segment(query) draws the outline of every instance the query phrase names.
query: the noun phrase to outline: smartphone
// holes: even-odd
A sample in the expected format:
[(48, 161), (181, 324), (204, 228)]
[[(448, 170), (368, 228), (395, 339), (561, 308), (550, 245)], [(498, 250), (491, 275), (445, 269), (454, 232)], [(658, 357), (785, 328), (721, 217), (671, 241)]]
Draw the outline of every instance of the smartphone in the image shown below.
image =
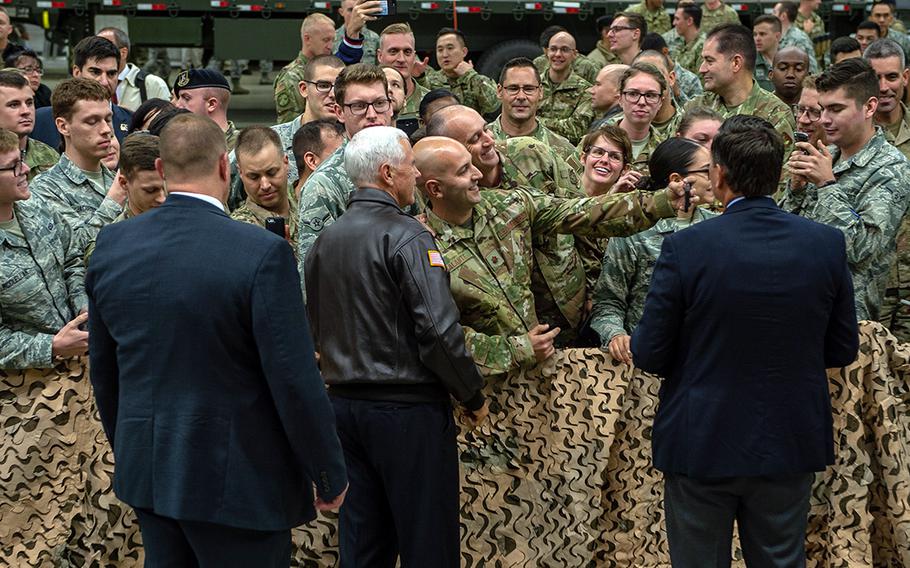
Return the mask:
[(380, 11), (375, 15), (380, 16), (388, 16), (397, 14), (397, 0), (380, 0)]
[(269, 231), (274, 233), (282, 238), (286, 238), (285, 227), (285, 219), (282, 217), (270, 217), (266, 219), (265, 228)]
[[(809, 135), (803, 132), (796, 131), (794, 134), (794, 142), (802, 142), (809, 143)], [(808, 154), (807, 150), (802, 152), (805, 154)]]
[(686, 180), (684, 183), (684, 211), (688, 211), (691, 206), (691, 198), (692, 184)]

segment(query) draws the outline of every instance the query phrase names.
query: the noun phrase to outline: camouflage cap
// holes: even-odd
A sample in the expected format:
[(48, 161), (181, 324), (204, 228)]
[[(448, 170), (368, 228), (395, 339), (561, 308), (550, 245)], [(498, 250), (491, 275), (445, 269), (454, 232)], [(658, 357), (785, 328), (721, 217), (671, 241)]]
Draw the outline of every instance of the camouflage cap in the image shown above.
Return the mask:
[(222, 73), (218, 71), (210, 69), (191, 69), (180, 72), (176, 77), (173, 88), (175, 95), (179, 95), (180, 91), (202, 88), (219, 88), (231, 91), (231, 85)]

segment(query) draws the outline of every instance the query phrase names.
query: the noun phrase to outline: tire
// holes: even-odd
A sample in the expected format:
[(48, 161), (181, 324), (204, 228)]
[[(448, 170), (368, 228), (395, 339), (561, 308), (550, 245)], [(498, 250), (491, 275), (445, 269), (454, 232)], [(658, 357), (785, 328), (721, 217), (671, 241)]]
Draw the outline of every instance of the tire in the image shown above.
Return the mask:
[(479, 73), (492, 78), (497, 82), (502, 67), (510, 60), (517, 57), (526, 57), (533, 60), (537, 56), (542, 54), (541, 48), (534, 42), (527, 40), (509, 40), (500, 43), (485, 51), (478, 61), (477, 69)]

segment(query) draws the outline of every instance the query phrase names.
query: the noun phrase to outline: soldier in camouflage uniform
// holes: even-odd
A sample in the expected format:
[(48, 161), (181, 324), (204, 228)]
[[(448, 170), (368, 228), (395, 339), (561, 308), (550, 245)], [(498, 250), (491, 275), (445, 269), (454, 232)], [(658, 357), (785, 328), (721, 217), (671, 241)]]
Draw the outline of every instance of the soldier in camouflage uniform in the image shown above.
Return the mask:
[[(874, 126), (872, 117), (865, 118), (869, 99), (879, 96), (879, 86), (874, 69), (862, 58), (846, 59), (822, 73), (816, 81), (822, 107), (844, 107), (832, 116), (823, 115), (825, 129), (836, 128), (835, 134), (829, 133), (829, 141), (835, 145), (832, 150), (820, 150), (807, 143), (799, 143), (800, 152), (793, 152), (787, 166), (794, 178), (781, 198), (781, 208), (842, 230), (846, 238), (848, 263), (853, 277), (858, 321), (879, 319), (888, 278), (895, 256), (897, 233), (910, 202), (910, 188), (906, 182), (910, 177), (910, 164), (900, 152), (887, 142), (881, 128)], [(846, 147), (852, 153), (844, 157)], [(848, 87), (856, 94), (849, 96)]]
[(751, 32), (743, 26), (735, 25), (721, 28), (708, 35), (705, 45), (704, 84), (706, 92), (701, 96), (691, 100), (686, 104), (685, 110), (700, 106), (715, 110), (724, 118), (738, 114), (751, 114), (767, 120), (783, 138), (786, 151), (790, 151), (793, 141), (793, 133), (796, 126), (792, 110), (774, 95), (763, 89), (752, 78), (753, 70), (743, 66), (737, 71), (732, 70), (731, 59), (736, 52), (724, 54), (719, 51), (717, 37), (721, 34), (735, 34), (739, 36), (739, 43), (745, 46), (754, 46)]
[(903, 49), (908, 58), (910, 55), (910, 39), (906, 33), (894, 28), (895, 18), (895, 5), (890, 2), (881, 1), (873, 3), (869, 15), (869, 19), (878, 25), (882, 34), (881, 38), (885, 38), (890, 39), (898, 43)]
[(798, 25), (794, 24), (797, 18), (798, 10), (796, 3), (784, 1), (775, 5), (774, 13), (779, 19), (781, 23), (781, 36), (779, 42), (779, 49), (783, 49), (789, 47), (797, 47), (803, 50), (807, 55), (809, 59), (809, 70), (811, 74), (817, 74), (820, 70), (816, 57), (816, 53), (814, 44), (810, 36), (803, 31)]
[(675, 83), (675, 74), (671, 74), (672, 63), (666, 55), (660, 52), (648, 50), (641, 53), (636, 57), (636, 62), (648, 63), (660, 70), (667, 84), (668, 94), (662, 98), (661, 105), (651, 124), (657, 135), (657, 140), (662, 141), (675, 135), (678, 124), (682, 117), (681, 109), (687, 99), (682, 94), (675, 96), (679, 86)]
[(252, 126), (244, 129), (240, 136), (236, 153), (239, 172), (247, 197), (244, 203), (230, 214), (232, 219), (265, 227), (267, 218), (283, 217), (287, 224), (287, 239), (296, 253), (297, 221), (297, 199), (288, 182), (288, 158), (283, 149), (280, 138), (272, 129), (261, 126)]
[(276, 75), (273, 86), (277, 118), (277, 122), (281, 123), (290, 121), (304, 112), (306, 104), (306, 99), (299, 89), (299, 84), (305, 80), (304, 75), (307, 62), (318, 55), (328, 55), (332, 53), (332, 41), (334, 41), (334, 22), (323, 14), (315, 13), (305, 18), (301, 26), (301, 38), (302, 48), (296, 59), (281, 69)]
[[(299, 197), (297, 228), (297, 256), (302, 288), (304, 285), (304, 263), (306, 254), (323, 229), (335, 221), (345, 210), (349, 196), (355, 189), (344, 168), (345, 143), (317, 167), (305, 183)], [(335, 93), (339, 119), (344, 125), (348, 140), (363, 128), (376, 125), (390, 126), (392, 118), (392, 109), (388, 99), (388, 86), (386, 77), (382, 69), (375, 65), (357, 64), (344, 68), (336, 80)], [(371, 102), (361, 114), (354, 113), (352, 103)], [(376, 105), (383, 100), (388, 103), (381, 112), (376, 110)]]
[(16, 71), (0, 71), (0, 128), (11, 131), (19, 137), (19, 144), (25, 161), (29, 166), (28, 180), (32, 179), (38, 174), (48, 170), (59, 161), (59, 154), (45, 143), (29, 138), (34, 126), (35, 115), (34, 94), (26, 77)]
[(670, 54), (677, 64), (693, 73), (697, 73), (702, 61), (702, 56), (701, 52), (704, 46), (705, 34), (700, 30), (702, 17), (702, 11), (700, 7), (694, 4), (685, 4), (677, 7), (673, 20), (675, 34), (664, 34), (664, 38), (667, 42)]
[[(663, 139), (652, 123), (669, 95), (665, 76), (658, 67), (646, 62), (636, 62), (624, 73), (620, 84), (622, 92), (627, 93), (620, 98), (623, 112), (607, 121), (620, 127), (628, 134), (632, 145), (632, 160), (630, 165), (633, 170), (648, 175), (648, 163), (652, 152)], [(668, 120), (674, 124), (663, 125), (663, 132), (675, 132), (675, 125), (679, 120), (674, 117)], [(648, 100), (650, 97), (657, 97), (655, 101)], [(638, 94), (633, 101), (632, 94)]]
[[(651, 225), (659, 217), (672, 216), (675, 210), (666, 193), (650, 194), (631, 193), (590, 198), (564, 199), (514, 186), (508, 190), (478, 189), (482, 171), (468, 169), (464, 182), (454, 173), (474, 159), (450, 140), (430, 136), (415, 146), (415, 156), (421, 173), (420, 186), (433, 206), (427, 210), (427, 223), (433, 230), (451, 276), (452, 293), (459, 308), (468, 346), (481, 372), (487, 376), (501, 374), (520, 367), (533, 365), (537, 359), (532, 344), (533, 336), (542, 334), (537, 322), (544, 321), (532, 290), (532, 269), (538, 256), (530, 245), (545, 235), (572, 233), (602, 236), (633, 233)], [(467, 227), (464, 217), (472, 223)]]
[(716, 26), (729, 23), (736, 24), (740, 23), (739, 17), (733, 9), (721, 0), (706, 0), (702, 5), (702, 11), (701, 30), (708, 35)]
[(690, 100), (704, 94), (704, 89), (701, 80), (698, 75), (682, 67), (678, 63), (674, 63), (674, 67), (676, 78), (676, 82), (679, 93), (677, 96), (678, 100), (684, 105)]
[[(579, 60), (586, 59), (601, 69), (607, 65), (621, 63), (618, 57), (610, 51), (608, 34), (610, 26), (613, 20), (613, 15), (605, 15), (598, 18), (596, 22), (598, 32), (600, 36), (596, 44), (595, 49), (588, 53), (586, 58), (580, 54), (576, 59), (575, 66), (576, 68)], [(594, 84), (596, 74), (591, 78), (587, 78), (574, 67), (573, 71)], [(545, 55), (538, 57), (545, 68), (546, 60)], [(538, 69), (542, 72), (545, 70), (538, 66)], [(539, 63), (536, 58), (535, 64)]]
[(545, 126), (575, 144), (584, 136), (594, 117), (589, 90), (592, 85), (572, 72), (572, 63), (577, 55), (574, 38), (569, 33), (559, 32), (550, 39), (547, 56), (550, 64), (547, 71), (541, 75), (541, 83), (543, 91), (543, 97), (538, 110), (538, 120)]
[(227, 117), (231, 96), (231, 86), (226, 77), (218, 71), (211, 69), (190, 69), (179, 73), (175, 80), (173, 89), (175, 99), (174, 106), (211, 119), (220, 127), (225, 134), (225, 139), (228, 151), (233, 150), (239, 132), (234, 125)]
[(31, 185), (32, 193), (51, 210), (69, 223), (84, 246), (92, 240), (103, 225), (109, 223), (121, 213), (126, 196), (122, 188), (112, 186), (115, 175), (101, 163), (107, 154), (112, 132), (110, 120), (111, 112), (107, 89), (95, 81), (80, 78), (62, 81), (54, 91), (56, 119), (62, 121), (60, 129), (65, 145), (65, 152), (56, 165), (36, 177)]
[(436, 70), (428, 68), (419, 82), (428, 90), (445, 89), (454, 94), (461, 104), (473, 108), (483, 115), (494, 112), (499, 106), (495, 81), (477, 72), (470, 61), (464, 60), (468, 53), (464, 36), (461, 32), (452, 28), (443, 28), (437, 33), (436, 48), (436, 55), (440, 70)]
[(825, 34), (825, 24), (817, 12), (822, 0), (800, 0), (797, 14), (795, 24), (813, 39), (817, 37)]
[[(357, 37), (356, 29), (360, 24), (360, 12), (354, 11), (358, 0), (342, 0), (339, 11), (343, 19), (343, 25), (337, 28), (335, 32), (335, 37), (332, 49), (333, 53), (337, 53), (346, 34), (350, 37)], [(372, 64), (376, 64), (376, 55), (379, 44), (379, 35), (375, 32), (368, 29), (364, 23), (363, 27), (359, 31), (363, 41), (362, 46), (362, 56), (359, 62)], [(371, 16), (370, 20), (376, 19)]]
[(414, 80), (413, 71), (415, 66), (416, 52), (414, 35), (409, 25), (405, 23), (398, 23), (387, 26), (380, 35), (380, 43), (377, 57), (379, 64), (392, 67), (399, 71), (405, 82), (405, 105), (398, 113), (397, 120), (418, 119), (420, 103), (429, 90)]
[(623, 12), (628, 13), (634, 13), (642, 16), (645, 20), (647, 24), (647, 31), (662, 34), (671, 29), (671, 21), (664, 8), (663, 0), (643, 0), (639, 3), (630, 6)]
[(502, 104), (502, 114), (489, 124), (490, 132), (496, 141), (504, 141), (511, 137), (528, 136), (542, 142), (555, 152), (563, 162), (578, 173), (581, 169), (575, 147), (568, 140), (541, 124), (536, 115), (542, 95), (540, 76), (536, 68), (530, 60), (523, 58), (516, 58), (507, 63), (500, 75), (502, 83), (497, 87), (497, 95)]

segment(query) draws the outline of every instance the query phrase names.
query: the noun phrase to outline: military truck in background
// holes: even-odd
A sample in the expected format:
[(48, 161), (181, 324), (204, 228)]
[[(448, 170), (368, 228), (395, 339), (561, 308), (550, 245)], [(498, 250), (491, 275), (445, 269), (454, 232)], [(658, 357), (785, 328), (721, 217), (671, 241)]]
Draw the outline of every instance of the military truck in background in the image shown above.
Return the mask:
[[(61, 46), (72, 45), (95, 30), (96, 20), (125, 21), (134, 46), (167, 47), (201, 47), (219, 59), (270, 59), (279, 62), (294, 59), (300, 48), (299, 28), (302, 18), (313, 12), (325, 13), (340, 23), (338, 12), (340, 0), (0, 0), (15, 20), (31, 22), (44, 28), (47, 42)], [(599, 16), (616, 13), (631, 4), (612, 0), (559, 0), (537, 1), (515, 0), (397, 0), (397, 15), (384, 17), (370, 25), (376, 32), (392, 22), (409, 22), (415, 32), (418, 51), (433, 58), (436, 31), (442, 27), (457, 27), (466, 34), (474, 63), (480, 72), (495, 77), (505, 61), (517, 56), (536, 56), (542, 52), (537, 42), (541, 31), (549, 25), (562, 25), (574, 34), (582, 53), (592, 50), (598, 38), (594, 23)], [(832, 2), (824, 1), (819, 11), (832, 38), (849, 33), (866, 17), (867, 2)], [(747, 26), (757, 16), (771, 11), (775, 0), (729, 3)], [(910, 0), (898, 0), (899, 11), (905, 14)], [(667, 2), (665, 7), (672, 15), (676, 2)]]

